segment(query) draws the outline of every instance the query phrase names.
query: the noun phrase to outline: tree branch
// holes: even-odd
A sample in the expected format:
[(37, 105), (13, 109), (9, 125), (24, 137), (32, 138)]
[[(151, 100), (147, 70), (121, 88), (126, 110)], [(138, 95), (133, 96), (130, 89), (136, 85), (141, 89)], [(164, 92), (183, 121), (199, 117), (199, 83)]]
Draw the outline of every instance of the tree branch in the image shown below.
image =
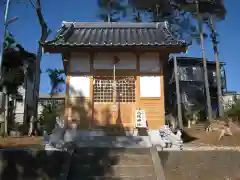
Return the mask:
[(35, 10), (39, 21), (41, 27), (42, 33), (40, 40), (41, 42), (46, 40), (47, 36), (48, 28), (46, 23), (42, 14), (41, 4), (41, 0), (36, 0), (36, 4), (35, 6), (32, 0), (28, 0), (29, 2)]
[(41, 6), (41, 2), (40, 0), (36, 0), (36, 11), (40, 25), (41, 25), (42, 34), (41, 35), (40, 41), (43, 42), (45, 41), (47, 37), (47, 33), (48, 29), (47, 25), (43, 17), (42, 12)]
[(34, 9), (36, 9), (35, 5), (33, 4), (32, 0), (28, 0)]

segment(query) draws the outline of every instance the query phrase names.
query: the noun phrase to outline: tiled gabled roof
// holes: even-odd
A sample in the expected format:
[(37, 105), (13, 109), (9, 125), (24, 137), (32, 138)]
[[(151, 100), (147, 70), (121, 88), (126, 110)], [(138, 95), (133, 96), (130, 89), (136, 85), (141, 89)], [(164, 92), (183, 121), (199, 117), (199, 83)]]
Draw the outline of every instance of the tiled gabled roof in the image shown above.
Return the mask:
[(58, 32), (56, 36), (53, 40), (45, 42), (45, 46), (67, 46), (90, 47), (99, 47), (106, 46), (111, 47), (134, 46), (152, 46), (156, 47), (163, 46), (187, 46), (186, 42), (182, 40), (178, 40), (171, 34), (169, 26), (167, 22), (149, 23), (120, 23), (98, 22), (63, 22), (62, 28)]

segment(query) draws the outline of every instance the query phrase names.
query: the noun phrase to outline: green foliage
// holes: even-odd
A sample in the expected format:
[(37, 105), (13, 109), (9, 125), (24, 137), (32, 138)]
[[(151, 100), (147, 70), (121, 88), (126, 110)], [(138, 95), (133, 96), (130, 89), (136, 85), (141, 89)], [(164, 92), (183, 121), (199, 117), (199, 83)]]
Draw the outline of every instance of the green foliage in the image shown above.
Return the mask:
[(10, 32), (7, 31), (6, 34), (4, 44), (4, 50), (8, 48), (15, 48), (17, 46), (17, 42), (15, 40), (13, 36)]
[(64, 70), (62, 69), (47, 69), (47, 71), (45, 72), (47, 72), (50, 79), (51, 85), (51, 90), (50, 94), (53, 95), (58, 93), (62, 91), (61, 86), (61, 85), (65, 83), (64, 74)]
[(226, 116), (227, 116), (240, 119), (240, 100), (237, 100), (232, 106), (232, 107), (225, 112)]
[(54, 105), (51, 103), (47, 103), (49, 104), (42, 104), (43, 109), (40, 118), (40, 122), (41, 126), (47, 133), (51, 133), (54, 128), (54, 127), (56, 123), (56, 118), (57, 116), (61, 116), (62, 112), (64, 112), (64, 108), (63, 104), (58, 105)]
[(143, 21), (142, 18), (141, 13), (138, 11), (134, 9), (133, 12), (133, 16), (132, 20), (135, 22), (142, 22)]
[[(56, 117), (59, 116), (59, 117), (63, 116), (64, 110), (64, 103), (60, 104), (55, 103), (54, 99), (50, 102), (52, 103), (42, 104), (43, 109), (40, 117), (40, 123), (43, 128), (47, 133), (51, 133), (56, 123)], [(65, 83), (64, 74), (64, 70), (62, 69), (47, 69), (46, 73), (47, 72), (50, 79), (51, 85), (51, 90), (50, 95), (52, 96), (62, 91), (61, 87), (60, 86)]]
[[(199, 21), (196, 17), (196, 6), (195, 1), (179, 0), (151, 0), (147, 1), (143, 0), (129, 0), (129, 6), (134, 9), (135, 9), (143, 15), (149, 17), (149, 21), (157, 22), (162, 21), (168, 21), (171, 25), (172, 31), (177, 38), (181, 38), (185, 39), (189, 41), (194, 40), (198, 43), (200, 43), (199, 37), (201, 30), (198, 29), (196, 21)], [(224, 19), (226, 12), (225, 8), (221, 0), (214, 1), (212, 0), (199, 0), (199, 7), (201, 15), (203, 15), (204, 21), (206, 23), (208, 22), (208, 18), (207, 13), (208, 13), (219, 19)], [(208, 37), (207, 33), (204, 33), (204, 38)], [(134, 21), (136, 16), (134, 12)], [(137, 18), (135, 22), (139, 22)]]
[(125, 17), (126, 16), (127, 8), (127, 6), (123, 4), (125, 0), (99, 0), (97, 1), (100, 12), (99, 11), (98, 17), (105, 22), (115, 22), (120, 21), (121, 17)]
[(16, 42), (13, 36), (9, 33), (8, 32), (4, 42), (3, 64), (3, 78), (1, 82), (1, 86), (5, 86), (7, 88), (7, 92), (8, 94), (17, 95), (18, 93), (18, 87), (22, 85), (24, 82), (24, 69), (23, 71), (24, 64), (24, 60), (28, 58), (30, 56), (34, 56), (33, 54), (26, 52), (22, 46), (16, 43)]
[(171, 26), (172, 32), (175, 37), (185, 39), (190, 41), (193, 39), (197, 40), (198, 43), (199, 41), (199, 34), (195, 20), (191, 13), (186, 12), (186, 11), (171, 4), (170, 5), (170, 1), (164, 0), (153, 0), (149, 1), (137, 0), (133, 0), (129, 1), (129, 6), (136, 9), (143, 14), (143, 15), (148, 17), (148, 21), (154, 22), (167, 21), (168, 21)]
[[(206, 15), (208, 13), (212, 15), (216, 18), (222, 20), (224, 19), (226, 15), (226, 11), (223, 0), (198, 0), (199, 4), (199, 11), (202, 15)], [(190, 12), (193, 14), (197, 13), (196, 12), (196, 5), (195, 1), (181, 0), (174, 0), (176, 4), (177, 4), (183, 9), (188, 12)]]

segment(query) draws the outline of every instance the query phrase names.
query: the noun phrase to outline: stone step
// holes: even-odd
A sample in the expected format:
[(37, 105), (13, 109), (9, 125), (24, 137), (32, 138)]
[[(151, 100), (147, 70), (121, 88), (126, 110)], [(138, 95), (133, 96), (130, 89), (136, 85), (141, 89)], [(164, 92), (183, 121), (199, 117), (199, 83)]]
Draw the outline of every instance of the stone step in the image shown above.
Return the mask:
[(115, 160), (115, 163), (114, 161), (106, 162), (113, 165), (123, 166), (124, 165), (128, 166), (141, 165), (152, 165), (151, 155), (149, 154), (149, 150), (147, 149), (113, 149), (109, 150), (108, 148), (80, 148), (75, 151), (74, 155), (74, 161), (76, 161), (76, 163), (81, 163), (85, 164), (89, 162), (89, 161), (93, 161), (97, 159), (101, 159), (105, 155), (107, 155), (107, 158), (110, 159)]
[(152, 146), (151, 141), (150, 143), (149, 137), (145, 136), (139, 137), (121, 136), (93, 136), (91, 137), (80, 137), (76, 139), (75, 144), (79, 147), (102, 147), (115, 148), (113, 147), (122, 148), (147, 148)]
[(68, 179), (72, 180), (81, 178), (82, 179), (124, 179), (128, 180), (133, 179), (156, 179), (154, 169), (150, 152), (149, 148), (135, 149), (111, 148), (77, 148), (73, 154), (71, 163), (68, 174)]
[(99, 176), (100, 177), (125, 177), (145, 177), (154, 176), (155, 173), (153, 167), (151, 166), (111, 166), (107, 167), (98, 166), (92, 167), (92, 165), (91, 165), (88, 167), (80, 166), (75, 163), (73, 168), (72, 166), (71, 168), (68, 177), (68, 179), (73, 179), (76, 177), (80, 178), (81, 177), (85, 179), (85, 177)]

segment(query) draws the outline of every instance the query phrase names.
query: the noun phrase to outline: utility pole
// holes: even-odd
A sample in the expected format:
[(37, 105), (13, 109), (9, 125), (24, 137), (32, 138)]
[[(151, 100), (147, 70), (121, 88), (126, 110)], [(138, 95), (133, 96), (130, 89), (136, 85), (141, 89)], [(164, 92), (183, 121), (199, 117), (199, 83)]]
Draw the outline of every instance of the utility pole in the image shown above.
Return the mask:
[[(4, 50), (4, 43), (6, 35), (7, 28), (8, 22), (7, 23), (8, 17), (8, 16), (10, 0), (7, 0), (5, 9), (4, 20), (4, 26), (3, 39), (1, 48), (0, 53), (0, 82), (2, 85), (3, 79), (3, 74), (4, 74), (3, 72), (2, 65)], [(7, 136), (8, 133), (7, 128), (7, 105), (6, 100), (8, 103), (8, 98), (6, 94), (6, 87), (3, 87), (2, 90), (2, 96), (4, 97), (0, 99), (4, 100), (4, 103), (2, 103), (4, 107), (2, 112), (1, 113), (5, 114), (2, 116), (4, 120), (3, 119), (4, 123), (4, 136)]]
[(219, 116), (222, 117), (223, 117), (224, 113), (223, 109), (222, 96), (222, 85), (220, 69), (219, 58), (218, 45), (217, 41), (215, 28), (213, 22), (212, 15), (210, 15), (209, 18), (209, 25), (211, 33), (212, 39), (213, 48), (216, 61), (216, 75), (217, 85), (218, 101), (218, 106)]
[(0, 53), (0, 76), (2, 80), (2, 62), (3, 58), (4, 44), (5, 39), (7, 30), (8, 20), (8, 16), (9, 8), (10, 0), (7, 0), (5, 9), (4, 20), (4, 26), (3, 39), (1, 48)]
[(207, 102), (207, 110), (208, 118), (208, 122), (211, 123), (212, 119), (212, 110), (210, 94), (209, 89), (208, 75), (207, 68), (207, 63), (205, 53), (204, 46), (203, 29), (203, 25), (202, 18), (199, 11), (199, 1), (197, 0), (195, 1), (196, 5), (196, 10), (198, 22), (198, 26), (200, 34), (201, 47), (203, 62), (204, 78), (205, 90)]

